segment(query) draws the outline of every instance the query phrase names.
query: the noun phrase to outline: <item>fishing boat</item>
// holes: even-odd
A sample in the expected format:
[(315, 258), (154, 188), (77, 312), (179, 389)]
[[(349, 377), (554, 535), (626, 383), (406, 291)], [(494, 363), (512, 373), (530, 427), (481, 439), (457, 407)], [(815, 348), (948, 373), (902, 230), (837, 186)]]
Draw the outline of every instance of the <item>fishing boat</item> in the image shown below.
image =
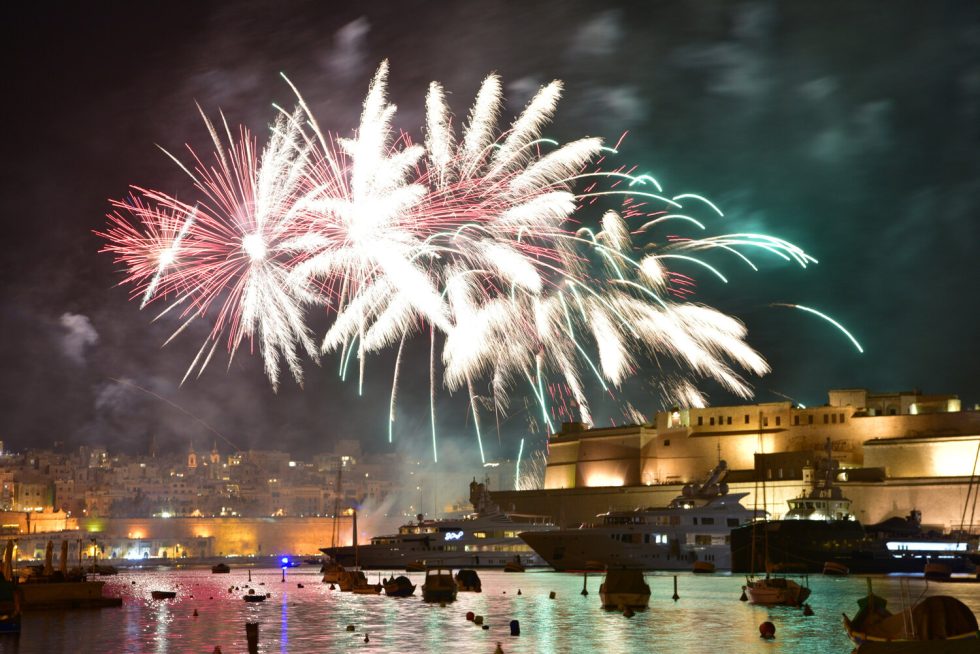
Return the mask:
[(605, 578), (600, 586), (599, 593), (603, 608), (620, 610), (631, 609), (644, 609), (648, 607), (651, 593), (649, 586), (645, 581), (642, 569), (611, 569), (606, 572)]
[[(844, 626), (848, 636), (856, 645), (861, 646), (866, 643), (913, 643), (925, 641), (974, 641), (973, 647), (966, 651), (980, 651), (980, 643), (974, 642), (980, 639), (977, 619), (971, 610), (959, 600), (949, 596), (939, 595), (927, 597), (910, 608), (893, 615), (887, 608), (887, 601), (873, 593), (869, 578), (867, 596), (858, 600), (859, 609), (852, 620), (843, 615)], [(928, 646), (920, 651), (931, 651)]]
[(213, 574), (221, 574), (230, 573), (231, 570), (229, 566), (223, 563), (219, 563), (213, 566), (212, 566), (211, 570)]
[(724, 480), (728, 473), (726, 461), (720, 461), (705, 481), (684, 486), (680, 494), (665, 506), (612, 511), (598, 515), (595, 522), (573, 528), (521, 533), (520, 537), (556, 571), (604, 570), (608, 568), (638, 568), (646, 570), (691, 570), (695, 563), (709, 564), (723, 570), (731, 568), (731, 552), (728, 540), (732, 528), (751, 522), (760, 512), (750, 510), (740, 503), (749, 493), (730, 493)]
[(457, 572), (455, 578), (459, 592), (482, 592), (482, 583), (476, 571), (471, 569), (462, 569)]
[(451, 570), (446, 568), (435, 567), (427, 569), (425, 580), (422, 586), (422, 592), (423, 600), (427, 602), (450, 602), (455, 601), (458, 589)]
[(392, 597), (406, 597), (414, 594), (416, 587), (406, 576), (399, 576), (386, 580), (383, 584), (385, 594)]
[(340, 577), (346, 570), (343, 566), (331, 558), (327, 558), (321, 566), (321, 572), (323, 573), (322, 582), (325, 583), (336, 584), (340, 582)]
[(173, 599), (177, 596), (175, 591), (169, 591), (155, 590), (151, 592), (151, 597), (156, 600)]
[(747, 595), (750, 603), (769, 606), (776, 605), (801, 606), (809, 598), (811, 591), (808, 586), (802, 586), (788, 577), (767, 576), (760, 579), (747, 578), (746, 584), (743, 588)]

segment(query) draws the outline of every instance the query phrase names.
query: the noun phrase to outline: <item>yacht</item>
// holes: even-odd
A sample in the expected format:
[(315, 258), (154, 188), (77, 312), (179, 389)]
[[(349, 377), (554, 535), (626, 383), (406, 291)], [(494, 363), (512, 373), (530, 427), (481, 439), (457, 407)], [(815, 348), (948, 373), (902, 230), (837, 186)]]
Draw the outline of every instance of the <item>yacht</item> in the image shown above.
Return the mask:
[(471, 568), (502, 567), (517, 560), (524, 567), (545, 567), (545, 561), (517, 536), (522, 532), (539, 533), (553, 530), (557, 527), (543, 516), (534, 516), (502, 512), (490, 499), (485, 484), (474, 481), (470, 485), (470, 498), (476, 511), (459, 519), (427, 519), (420, 513), (414, 521), (399, 527), (398, 533), (373, 537), (369, 544), (320, 549), (334, 561), (345, 566), (356, 566), (369, 569), (424, 569), (436, 566), (451, 568)]
[(521, 532), (520, 537), (556, 571), (596, 570), (627, 568), (650, 570), (691, 570), (696, 563), (711, 564), (717, 569), (729, 569), (731, 565), (729, 535), (732, 529), (752, 521), (757, 513), (742, 506), (741, 501), (748, 493), (730, 493), (723, 479), (727, 472), (726, 462), (721, 460), (704, 483), (685, 485), (681, 494), (666, 507), (607, 512), (598, 516), (600, 522), (569, 529)]

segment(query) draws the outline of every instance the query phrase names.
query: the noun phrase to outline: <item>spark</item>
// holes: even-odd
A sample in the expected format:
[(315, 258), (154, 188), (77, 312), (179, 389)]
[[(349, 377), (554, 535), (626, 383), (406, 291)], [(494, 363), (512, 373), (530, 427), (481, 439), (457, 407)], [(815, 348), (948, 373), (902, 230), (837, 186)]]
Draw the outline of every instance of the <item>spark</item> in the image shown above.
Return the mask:
[(852, 333), (848, 330), (839, 322), (825, 313), (809, 307), (798, 304), (780, 303), (774, 303), (769, 306), (780, 307), (795, 308), (815, 315), (835, 326), (838, 330), (848, 338), (855, 347), (859, 353), (864, 353), (864, 349)]

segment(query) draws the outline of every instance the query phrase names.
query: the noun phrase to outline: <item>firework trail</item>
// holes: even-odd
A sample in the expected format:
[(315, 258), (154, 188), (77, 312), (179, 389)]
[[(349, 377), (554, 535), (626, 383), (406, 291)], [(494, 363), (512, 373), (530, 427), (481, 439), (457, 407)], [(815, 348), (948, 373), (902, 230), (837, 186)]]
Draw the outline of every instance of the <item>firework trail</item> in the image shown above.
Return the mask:
[[(214, 164), (206, 165), (192, 152), (192, 168), (172, 157), (191, 178), (200, 198), (191, 206), (166, 194), (137, 187), (128, 199), (113, 203), (104, 246), (126, 270), (124, 279), (144, 306), (159, 301), (181, 316), (180, 332), (196, 317), (211, 320), (211, 332), (187, 372), (204, 370), (221, 340), (232, 358), (245, 342), (262, 355), (267, 376), (275, 387), (285, 366), (297, 381), (302, 381), (302, 352), (315, 361), (321, 353), (339, 352), (342, 377), (355, 353), (362, 385), (367, 355), (398, 344), (387, 426), (391, 441), (402, 352), (406, 340), (429, 331), (433, 458), (437, 459), (435, 403), (437, 377), (450, 392), (466, 388), (481, 456), (480, 406), (506, 413), (511, 395), (526, 384), (538, 403), (543, 423), (552, 428), (545, 388), (560, 382), (585, 423), (592, 421), (585, 374), (606, 393), (623, 385), (644, 363), (665, 358), (688, 372), (680, 378), (665, 372), (660, 388), (676, 402), (704, 405), (696, 379), (711, 379), (744, 398), (752, 393), (738, 369), (761, 376), (770, 370), (761, 355), (747, 344), (744, 324), (714, 309), (688, 301), (695, 279), (672, 268), (703, 270), (727, 284), (724, 273), (699, 255), (716, 250), (757, 271), (749, 255), (754, 250), (805, 267), (817, 261), (793, 243), (765, 234), (737, 233), (694, 238), (672, 234), (655, 247), (652, 235), (665, 226), (706, 231), (704, 215), (722, 217), (719, 207), (692, 192), (669, 196), (655, 178), (621, 168), (602, 170), (606, 155), (616, 152), (594, 137), (559, 145), (540, 134), (555, 113), (563, 86), (558, 80), (542, 87), (508, 129), (498, 129), (503, 89), (497, 76), (486, 77), (461, 129), (457, 130), (442, 86), (432, 83), (426, 99), (425, 140), (419, 145), (392, 126), (397, 108), (386, 100), (388, 67), (385, 61), (371, 80), (355, 135), (346, 139), (325, 133), (295, 87), (298, 109), (281, 113), (262, 152), (246, 129), (235, 139), (224, 123), (227, 145), (205, 117), (216, 151)], [(306, 322), (314, 307), (326, 308), (331, 321), (319, 349)], [(599, 201), (621, 203), (619, 210), (606, 210), (593, 230), (587, 209)]]

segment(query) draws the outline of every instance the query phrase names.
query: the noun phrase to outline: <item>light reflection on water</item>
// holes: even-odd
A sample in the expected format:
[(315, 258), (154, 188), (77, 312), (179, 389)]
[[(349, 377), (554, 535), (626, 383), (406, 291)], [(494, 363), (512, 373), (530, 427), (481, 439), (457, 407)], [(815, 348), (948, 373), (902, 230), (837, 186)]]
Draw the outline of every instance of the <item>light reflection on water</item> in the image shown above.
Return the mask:
[[(160, 654), (209, 653), (219, 644), (225, 654), (246, 651), (245, 622), (260, 622), (260, 652), (493, 652), (498, 640), (506, 653), (595, 652), (622, 654), (637, 652), (745, 653), (752, 652), (812, 652), (818, 654), (847, 654), (852, 648), (841, 627), (841, 613), (854, 614), (857, 598), (865, 593), (865, 578), (811, 578), (813, 617), (806, 617), (795, 609), (755, 607), (738, 601), (744, 579), (736, 575), (679, 575), (679, 602), (672, 601), (672, 574), (648, 575), (653, 595), (649, 610), (629, 618), (599, 609), (598, 575), (589, 576), (589, 596), (581, 597), (582, 576), (541, 571), (516, 574), (482, 570), (483, 594), (461, 593), (457, 602), (446, 607), (423, 603), (418, 595), (408, 598), (356, 595), (328, 590), (313, 567), (288, 570), (286, 583), (281, 583), (279, 569), (252, 570), (252, 588), (273, 596), (263, 603), (244, 603), (248, 573), (236, 570), (226, 575), (212, 575), (209, 570), (141, 571), (108, 578), (107, 593), (124, 597), (123, 608), (26, 614), (20, 638), (0, 637), (0, 651), (21, 654), (60, 652), (156, 652)], [(911, 580), (913, 600), (921, 594), (952, 594), (980, 615), (980, 584), (932, 584)], [(887, 598), (892, 608), (900, 606), (899, 577), (875, 577), (875, 592)], [(758, 625), (767, 619), (777, 624), (777, 639), (769, 643), (758, 638)], [(467, 610), (485, 616), (488, 631), (464, 620)], [(150, 590), (176, 590), (176, 600), (153, 601)], [(509, 621), (520, 620), (522, 635), (509, 636)], [(421, 585), (422, 574), (411, 574), (412, 581)], [(228, 593), (228, 586), (237, 584), (241, 589)], [(346, 632), (348, 623), (356, 626), (356, 632)]]

